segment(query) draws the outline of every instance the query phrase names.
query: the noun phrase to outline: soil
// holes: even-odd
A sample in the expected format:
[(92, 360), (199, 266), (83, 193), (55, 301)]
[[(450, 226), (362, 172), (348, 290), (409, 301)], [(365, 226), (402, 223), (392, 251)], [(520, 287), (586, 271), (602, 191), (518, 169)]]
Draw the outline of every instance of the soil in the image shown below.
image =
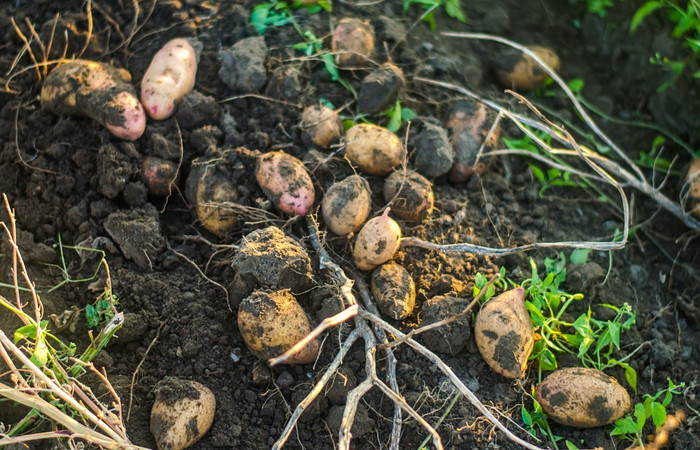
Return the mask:
[[(214, 392), (218, 405), (211, 430), (193, 448), (268, 448), (276, 441), (291, 412), (323, 374), (351, 325), (329, 332), (317, 363), (269, 368), (248, 351), (237, 328), (237, 306), (251, 287), (236, 271), (237, 246), (248, 233), (274, 225), (305, 248), (312, 260), (313, 286), (295, 293), (314, 322), (338, 309), (337, 296), (320, 270), (304, 219), (291, 219), (276, 211), (256, 183), (250, 163), (240, 162), (227, 173), (238, 192), (236, 228), (214, 236), (201, 227), (184, 192), (193, 159), (240, 146), (263, 152), (283, 150), (305, 161), (316, 187), (316, 207), (331, 183), (354, 173), (341, 153), (322, 152), (305, 146), (300, 125), (301, 109), (325, 98), (349, 118), (358, 113), (349, 91), (330, 77), (321, 60), (290, 48), (301, 39), (292, 25), (270, 26), (261, 39), (248, 21), (256, 1), (92, 2), (92, 26), (80, 1), (15, 1), (0, 5), (0, 82), (11, 90), (0, 94), (0, 188), (16, 211), (22, 249), (49, 316), (92, 304), (97, 295), (91, 278), (97, 262), (92, 253), (65, 249), (64, 258), (73, 280), (50, 292), (61, 281), (59, 244), (104, 249), (126, 324), (95, 362), (104, 367), (123, 404), (126, 429), (134, 444), (155, 447), (148, 423), (156, 384), (168, 375), (198, 381)], [(668, 408), (685, 410), (688, 419), (670, 437), (668, 449), (700, 448), (698, 377), (700, 373), (700, 263), (698, 235), (645, 196), (630, 189), (634, 235), (622, 251), (591, 253), (586, 264), (569, 265), (565, 290), (585, 294), (568, 312), (567, 321), (587, 311), (604, 320), (612, 318), (602, 304), (631, 304), (638, 317), (635, 327), (622, 335), (618, 360), (643, 345), (628, 361), (638, 374), (637, 400), (667, 386), (667, 378), (687, 386)], [(700, 147), (699, 82), (683, 76), (661, 92), (657, 88), (670, 78), (667, 69), (649, 64), (649, 57), (660, 51), (672, 60), (682, 57), (667, 25), (652, 16), (632, 36), (627, 32), (635, 2), (617, 3), (605, 18), (578, 9), (576, 1), (462, 1), (468, 20), (465, 25), (436, 13), (438, 31), (476, 31), (498, 34), (525, 44), (547, 45), (559, 54), (563, 79), (584, 79), (583, 96), (606, 115), (628, 121), (646, 121), (665, 128), (694, 148)], [(541, 187), (524, 157), (503, 156), (464, 183), (450, 184), (444, 176), (433, 178), (436, 210), (422, 224), (400, 221), (404, 235), (442, 244), (462, 242), (506, 248), (536, 242), (611, 239), (623, 225), (620, 211), (600, 198), (617, 199), (615, 190), (599, 185), (598, 190), (556, 186), (538, 195)], [(47, 44), (57, 12), (59, 17), (49, 59), (79, 56), (128, 69), (137, 86), (155, 52), (172, 37), (195, 37), (202, 45), (195, 92), (187, 96), (173, 119), (149, 123), (144, 136), (134, 142), (119, 140), (90, 118), (55, 115), (39, 107), (42, 69), (36, 70), (9, 18), (29, 37), (28, 21)], [(330, 42), (329, 23), (351, 15), (368, 20), (377, 33), (375, 66), (390, 60), (403, 70), (406, 82), (400, 101), (418, 114), (408, 131), (405, 123), (398, 134), (412, 137), (430, 124), (442, 124), (459, 94), (414, 80), (416, 76), (461, 85), (524, 112), (494, 79), (491, 60), (504, 48), (492, 42), (443, 37), (418, 20), (420, 9), (415, 6), (404, 16), (401, 1), (357, 2), (334, 2), (332, 14), (297, 11), (296, 23)], [(395, 258), (414, 278), (417, 294), (415, 312), (396, 326), (408, 331), (420, 323), (423, 303), (438, 295), (470, 299), (476, 272), (489, 276), (503, 266), (512, 280), (526, 279), (532, 257), (542, 272), (544, 257), (556, 258), (558, 249), (542, 250), (502, 257), (441, 253), (412, 247), (401, 250)], [(519, 436), (545, 447), (522, 430), (521, 405), (532, 408), (531, 388), (537, 381), (537, 368), (530, 368), (525, 380), (514, 382), (493, 373), (479, 355), (472, 335), (457, 354), (438, 353), (468, 387)], [(334, 448), (347, 391), (364, 379), (364, 349), (359, 342), (351, 349), (331, 384), (304, 414), (287, 447)], [(440, 371), (406, 345), (396, 347), (400, 393), (429, 423), (436, 424), (455, 392)], [(458, 400), (438, 429), (447, 448), (517, 448), (464, 399)], [(390, 439), (392, 403), (373, 389), (361, 402), (352, 432), (354, 448), (386, 448)], [(657, 131), (595, 116), (602, 128), (634, 159), (650, 149)], [(179, 168), (172, 196), (150, 194), (142, 174), (146, 157), (157, 157)], [(582, 448), (624, 448), (630, 444), (610, 438), (607, 428), (580, 430), (554, 425), (552, 431)], [(580, 121), (561, 94), (549, 96), (548, 89), (527, 95), (555, 121)], [(335, 261), (344, 264), (352, 259), (350, 241), (328, 234), (323, 241)], [(405, 418), (400, 448), (417, 448), (428, 434), (414, 421)], [(84, 347), (88, 330), (81, 316), (57, 335)], [(676, 160), (679, 173), (691, 156), (668, 138), (662, 157)], [(372, 191), (372, 215), (382, 213), (382, 178), (367, 175)], [(343, 70), (340, 75), (358, 91), (368, 70)], [(11, 424), (23, 413), (3, 402), (0, 422)], [(681, 191), (678, 175), (670, 176), (663, 191), (675, 200)], [(12, 283), (8, 251), (3, 251), (3, 283)], [(8, 335), (18, 326), (3, 310), (0, 325)], [(502, 136), (521, 137), (515, 126), (504, 122)], [(664, 175), (644, 168), (647, 178), (660, 185)], [(577, 358), (563, 356), (560, 366), (580, 366)], [(34, 39), (31, 49), (40, 61), (42, 52)], [(622, 370), (610, 369), (606, 372), (624, 381)], [(375, 115), (371, 119), (386, 126), (388, 118)], [(133, 4), (141, 6), (136, 22)]]

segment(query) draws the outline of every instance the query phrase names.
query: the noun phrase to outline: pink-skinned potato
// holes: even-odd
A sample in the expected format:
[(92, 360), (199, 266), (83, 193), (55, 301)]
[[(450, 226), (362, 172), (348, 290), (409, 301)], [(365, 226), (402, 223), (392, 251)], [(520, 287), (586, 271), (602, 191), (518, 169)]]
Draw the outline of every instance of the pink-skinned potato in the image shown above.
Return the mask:
[(131, 83), (131, 75), (127, 70), (118, 68), (108, 64), (86, 60), (73, 60), (57, 67), (46, 77), (41, 92), (41, 105), (43, 109), (54, 113), (89, 117), (101, 124), (117, 137), (121, 139), (133, 141), (142, 136), (147, 122), (144, 110)]
[(353, 258), (356, 267), (361, 270), (371, 270), (380, 265), (390, 260), (394, 255), (399, 247), (402, 234), (401, 229), (397, 222), (388, 216), (389, 208), (387, 208), (382, 215), (371, 219), (363, 226), (357, 236), (353, 250)]
[(194, 87), (197, 69), (197, 54), (188, 40), (181, 38), (174, 38), (155, 54), (142, 80), (141, 87), (141, 101), (149, 117), (158, 120), (166, 119), (174, 114), (177, 107), (185, 95), (191, 91)]
[(291, 216), (304, 215), (308, 212), (315, 200), (315, 192), (312, 180), (302, 162), (293, 156), (281, 151), (275, 151), (258, 155), (256, 163), (256, 180), (269, 200), (281, 211)]

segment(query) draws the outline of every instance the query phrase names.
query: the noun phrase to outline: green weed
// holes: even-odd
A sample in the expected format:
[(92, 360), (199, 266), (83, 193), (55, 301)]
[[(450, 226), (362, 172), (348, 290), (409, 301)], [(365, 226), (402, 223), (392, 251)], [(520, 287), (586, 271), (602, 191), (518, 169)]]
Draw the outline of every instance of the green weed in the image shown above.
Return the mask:
[(466, 16), (461, 7), (460, 0), (404, 0), (403, 5), (403, 12), (405, 15), (412, 5), (419, 5), (426, 11), (420, 20), (427, 22), (433, 31), (437, 28), (434, 15), (434, 12), (443, 6), (446, 14), (451, 17), (463, 23), (466, 23)]
[(394, 133), (398, 131), (402, 125), (415, 118), (417, 113), (411, 109), (406, 107), (402, 107), (399, 99), (397, 99), (395, 105), (383, 114), (384, 116), (389, 118), (389, 121), (387, 125), (387, 129)]

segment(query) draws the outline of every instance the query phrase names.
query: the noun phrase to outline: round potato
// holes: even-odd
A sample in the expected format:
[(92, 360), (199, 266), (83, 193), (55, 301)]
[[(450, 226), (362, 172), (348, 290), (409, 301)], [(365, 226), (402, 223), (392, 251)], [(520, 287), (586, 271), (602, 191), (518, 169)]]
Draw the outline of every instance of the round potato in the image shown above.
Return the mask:
[(434, 196), (431, 183), (422, 175), (412, 170), (396, 170), (386, 178), (383, 189), (383, 195), (386, 202), (392, 201), (392, 211), (399, 217), (408, 221), (421, 221), (426, 219), (432, 212), (434, 205)]
[(194, 381), (180, 379), (173, 377), (166, 377), (155, 386), (155, 399), (150, 418), (150, 431), (154, 435), (158, 450), (180, 450), (189, 447), (199, 440), (209, 429), (213, 421), (216, 405), (215, 395), (206, 386)]
[[(310, 321), (301, 306), (289, 290), (281, 290), (269, 292), (257, 290), (239, 304), (238, 317), (238, 327), (247, 346), (253, 355), (265, 361), (282, 354), (311, 332)], [(300, 364), (312, 362), (317, 358), (320, 347), (319, 342), (314, 340), (287, 362), (291, 364)]]
[[(495, 64), (496, 68), (496, 75), (500, 83), (506, 88), (518, 91), (529, 91), (539, 88), (542, 84), (549, 76), (540, 66), (537, 62), (529, 56), (516, 50), (509, 50), (500, 54)], [(527, 46), (531, 50), (548, 66), (556, 72), (560, 66), (560, 61), (558, 56), (552, 49), (542, 46), (537, 45)]]
[(352, 175), (332, 185), (326, 193), (321, 203), (322, 214), (327, 227), (336, 235), (343, 236), (357, 232), (366, 221), (371, 211), (370, 188), (368, 182), (359, 175)]
[(410, 315), (414, 309), (416, 297), (415, 285), (413, 279), (405, 268), (398, 264), (390, 262), (382, 265), (373, 271), (371, 281), (371, 290), (378, 307), (382, 313), (395, 320), (400, 320), (404, 319)]
[(404, 150), (400, 139), (393, 133), (387, 129), (376, 125), (363, 123), (351, 127), (346, 134), (346, 145), (345, 149), (346, 155), (351, 162), (355, 164), (364, 172), (368, 174), (381, 176), (389, 174), (393, 169), (401, 164), (404, 154)]
[(374, 31), (369, 23), (356, 18), (344, 18), (337, 24), (333, 34), (331, 44), (332, 51), (335, 55), (336, 63), (341, 67), (351, 67), (363, 65), (367, 60), (371, 58), (374, 52)]
[(311, 143), (321, 148), (326, 149), (338, 141), (342, 133), (342, 126), (337, 112), (323, 105), (308, 106), (302, 113), (302, 128), (304, 131), (302, 137), (307, 144)]
[(237, 216), (232, 205), (236, 203), (240, 197), (238, 190), (232, 182), (228, 165), (219, 157), (194, 159), (187, 181), (185, 193), (188, 200), (194, 207), (197, 219), (204, 228), (220, 237), (233, 230), (237, 223)]
[(685, 182), (687, 186), (687, 197), (688, 199), (687, 204), (691, 213), (696, 216), (696, 218), (700, 219), (700, 158), (695, 158), (690, 164), (685, 178)]
[(596, 369), (588, 368), (566, 368), (554, 371), (537, 386), (536, 393), (536, 398), (544, 411), (552, 420), (563, 425), (580, 428), (600, 427), (612, 423), (624, 415), (631, 405), (631, 400), (629, 394), (615, 379)]
[(353, 256), (355, 265), (358, 269), (365, 270), (371, 270), (391, 259), (399, 247), (401, 236), (401, 230), (399, 225), (393, 219), (388, 216), (389, 208), (387, 208), (382, 215), (369, 220), (362, 228), (358, 234), (355, 243), (353, 251)]
[(282, 151), (263, 153), (257, 158), (256, 167), (256, 180), (269, 200), (281, 211), (289, 215), (305, 215), (314, 203), (315, 195), (313, 183), (302, 162), (298, 159)]
[(492, 299), (482, 307), (476, 318), (475, 325), (475, 335), (476, 343), (480, 353), (489, 366), (498, 373), (509, 378), (520, 378), (524, 376), (528, 359), (534, 344), (534, 332), (528, 311), (525, 305), (524, 290), (521, 286), (514, 289), (507, 291)]

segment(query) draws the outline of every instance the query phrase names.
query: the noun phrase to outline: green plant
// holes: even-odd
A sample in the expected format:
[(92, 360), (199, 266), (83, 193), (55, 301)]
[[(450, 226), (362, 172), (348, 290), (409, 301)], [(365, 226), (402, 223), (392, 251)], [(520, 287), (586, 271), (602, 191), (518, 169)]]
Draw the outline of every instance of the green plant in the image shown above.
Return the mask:
[(585, 0), (587, 12), (599, 15), (600, 17), (604, 17), (607, 15), (608, 9), (613, 6), (612, 0)]
[[(540, 404), (535, 398), (535, 389), (533, 385), (531, 395), (533, 403), (532, 411), (529, 411), (524, 404), (521, 407), (521, 417), (526, 430), (534, 437), (537, 438), (539, 434), (546, 436), (553, 445), (555, 449), (559, 449), (558, 444), (563, 438), (562, 436), (554, 435), (548, 422), (546, 413), (543, 410)], [(578, 446), (565, 439), (565, 444), (568, 450), (577, 450)]]
[(666, 408), (672, 400), (674, 395), (680, 395), (686, 383), (675, 384), (668, 378), (668, 388), (658, 391), (655, 395), (644, 394), (642, 402), (638, 402), (634, 406), (633, 412), (620, 419), (615, 422), (611, 435), (631, 442), (636, 446), (644, 447), (645, 441), (644, 428), (649, 419), (652, 419), (656, 431), (666, 422), (667, 412)]
[(436, 24), (434, 16), (434, 11), (444, 6), (445, 11), (448, 16), (458, 20), (461, 22), (466, 23), (466, 16), (461, 7), (460, 0), (404, 0), (403, 5), (403, 12), (406, 13), (412, 5), (420, 5), (425, 11), (421, 18), (422, 21), (428, 22), (432, 30), (436, 30)]
[(390, 131), (395, 132), (399, 130), (402, 124), (404, 124), (416, 117), (416, 113), (411, 109), (406, 107), (402, 107), (399, 99), (397, 99), (395, 105), (383, 114), (384, 116), (389, 118), (389, 123), (388, 121), (387, 127)]

